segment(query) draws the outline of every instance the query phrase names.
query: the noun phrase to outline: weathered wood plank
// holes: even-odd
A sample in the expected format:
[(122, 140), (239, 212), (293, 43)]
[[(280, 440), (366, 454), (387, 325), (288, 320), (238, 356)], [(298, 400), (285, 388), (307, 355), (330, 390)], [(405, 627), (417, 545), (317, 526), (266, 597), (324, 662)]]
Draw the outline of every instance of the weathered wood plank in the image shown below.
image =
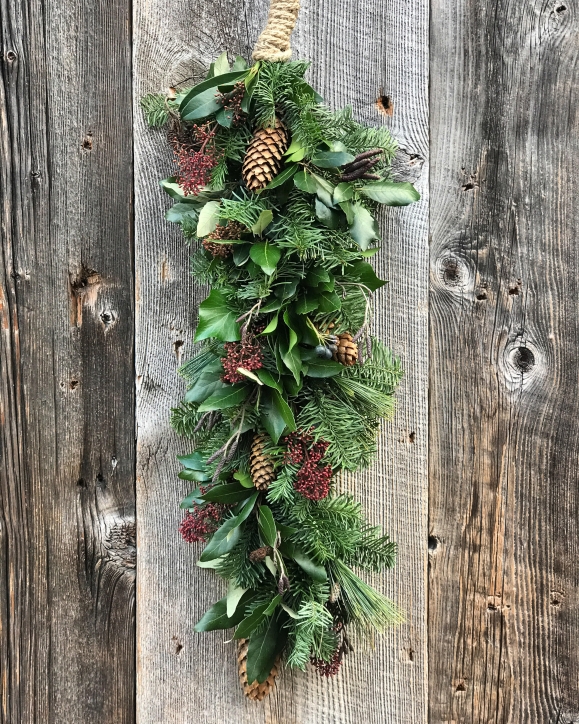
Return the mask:
[[(163, 137), (145, 129), (137, 106), (140, 95), (165, 88), (210, 62), (223, 48), (248, 55), (266, 17), (268, 1), (237, 3), (221, 1), (212, 3), (151, 0), (135, 3), (135, 123), (137, 315), (139, 576), (138, 581), (138, 717), (140, 724), (230, 721), (314, 724), (318, 722), (417, 724), (426, 720), (425, 564), (426, 544), (427, 356), (423, 345), (427, 334), (427, 159), (428, 5), (423, 1), (401, 10), (385, 0), (368, 5), (357, 0), (341, 3), (304, 1), (294, 40), (295, 54), (313, 60), (312, 79), (333, 107), (352, 103), (358, 116), (370, 123), (390, 122), (401, 142), (401, 172), (414, 178), (426, 198), (413, 209), (388, 211), (384, 220), (386, 242), (379, 266), (393, 284), (379, 300), (376, 329), (402, 355), (407, 375), (400, 394), (396, 421), (386, 429), (380, 460), (369, 474), (344, 483), (362, 499), (371, 519), (386, 526), (400, 544), (400, 566), (383, 581), (374, 581), (406, 609), (409, 622), (378, 642), (375, 651), (350, 656), (339, 678), (329, 683), (313, 674), (283, 675), (277, 692), (262, 705), (245, 702), (238, 687), (232, 645), (223, 645), (223, 634), (193, 635), (192, 625), (223, 590), (212, 574), (194, 567), (194, 551), (178, 539), (179, 499), (189, 490), (176, 477), (175, 454), (185, 450), (168, 426), (168, 411), (184, 393), (175, 371), (181, 355), (190, 356), (196, 308), (205, 295), (188, 276), (187, 251), (180, 236), (161, 218), (167, 204), (156, 182), (173, 169)], [(394, 116), (386, 118), (374, 107), (377, 96), (389, 95), (394, 105)]]
[(432, 228), (430, 501), (431, 565), (429, 606), (430, 722), (466, 723), (579, 722), (579, 570), (576, 564), (579, 551), (577, 465), (579, 455), (577, 377), (578, 209), (573, 189), (579, 170), (579, 87), (577, 83), (579, 22), (576, 6), (565, 2), (504, 3), (493, 0), (446, 3), (435, 0), (432, 5)]
[(0, 85), (2, 240), (0, 263), (0, 721), (6, 724), (25, 723), (129, 724), (134, 721), (134, 451), (132, 215), (131, 112), (124, 100), (130, 97), (130, 2), (43, 2), (39, 0), (2, 0), (0, 7), (2, 42)]

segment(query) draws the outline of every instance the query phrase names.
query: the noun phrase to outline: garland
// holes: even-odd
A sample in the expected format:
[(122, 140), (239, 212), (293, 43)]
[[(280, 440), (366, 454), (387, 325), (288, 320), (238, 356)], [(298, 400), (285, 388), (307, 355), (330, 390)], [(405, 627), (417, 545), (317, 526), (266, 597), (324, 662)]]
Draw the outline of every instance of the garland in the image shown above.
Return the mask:
[(142, 102), (150, 127), (166, 126), (179, 171), (160, 183), (174, 201), (165, 218), (179, 225), (192, 250), (192, 270), (196, 279), (212, 288), (200, 306), (195, 338), (200, 351), (179, 370), (188, 385), (183, 403), (172, 412), (172, 426), (191, 441), (194, 452), (179, 458), (183, 468), (178, 477), (198, 484), (180, 505), (187, 511), (179, 529), (186, 542), (207, 542), (196, 565), (212, 569), (228, 582), (227, 594), (204, 614), (195, 627), (196, 632), (235, 628), (240, 676), (247, 697), (260, 700), (271, 690), (282, 658), (287, 666), (302, 669), (310, 662), (326, 677), (337, 673), (344, 655), (352, 649), (350, 633), (371, 634), (402, 618), (394, 604), (363, 581), (353, 568), (379, 572), (394, 565), (395, 544), (377, 528), (367, 524), (359, 504), (350, 495), (334, 491), (338, 473), (366, 468), (374, 458), (380, 421), (392, 415), (394, 390), (402, 374), (399, 362), (371, 332), (371, 294), (383, 285), (368, 261), (378, 250), (379, 234), (374, 214), (379, 204), (403, 206), (420, 198), (411, 184), (392, 182), (389, 169), (396, 147), (387, 129), (365, 127), (354, 119), (350, 108), (333, 113), (304, 78), (309, 63), (290, 61), (289, 37), (297, 15), (298, 0), (272, 0), (269, 22), (256, 47), (251, 68), (239, 55), (231, 67), (225, 52), (210, 67), (206, 79), (191, 88), (145, 97)]

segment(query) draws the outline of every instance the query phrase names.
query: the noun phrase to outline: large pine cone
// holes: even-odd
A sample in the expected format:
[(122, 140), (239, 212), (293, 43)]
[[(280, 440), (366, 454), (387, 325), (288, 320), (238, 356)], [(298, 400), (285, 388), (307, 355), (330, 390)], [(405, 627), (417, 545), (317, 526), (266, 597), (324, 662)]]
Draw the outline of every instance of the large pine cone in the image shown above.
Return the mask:
[(261, 128), (256, 130), (245, 156), (242, 169), (242, 177), (248, 189), (254, 191), (262, 189), (274, 178), (279, 174), (283, 165), (283, 155), (289, 146), (289, 133), (279, 118), (276, 117), (275, 128)]
[(236, 240), (240, 238), (240, 235), (247, 231), (246, 227), (236, 222), (230, 221), (224, 226), (217, 226), (215, 230), (204, 239), (202, 243), (203, 247), (215, 257), (220, 257), (224, 258), (229, 256), (233, 250), (233, 245), (214, 243), (219, 240), (225, 240), (229, 239)]
[(338, 335), (337, 350), (333, 355), (334, 360), (337, 361), (346, 366), (353, 366), (358, 360), (358, 347), (353, 341), (353, 337), (348, 333), (343, 333)]
[(255, 435), (253, 439), (250, 456), (250, 473), (255, 486), (260, 490), (266, 490), (275, 478), (273, 462), (270, 457), (263, 452), (264, 446), (268, 434), (264, 432), (260, 432)]
[(279, 656), (276, 661), (268, 677), (264, 683), (260, 684), (256, 681), (249, 683), (247, 679), (247, 663), (248, 639), (240, 639), (238, 645), (238, 669), (240, 681), (243, 687), (245, 696), (252, 700), (260, 701), (270, 694), (275, 685), (275, 680), (279, 670)]

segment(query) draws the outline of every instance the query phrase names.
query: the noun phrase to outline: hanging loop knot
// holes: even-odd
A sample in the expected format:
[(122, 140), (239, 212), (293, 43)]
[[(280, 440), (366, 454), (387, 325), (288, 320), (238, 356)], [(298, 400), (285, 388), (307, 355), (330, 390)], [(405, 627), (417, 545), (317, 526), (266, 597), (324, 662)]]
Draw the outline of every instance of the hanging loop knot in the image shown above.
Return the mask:
[(271, 0), (267, 24), (257, 41), (252, 54), (253, 60), (280, 61), (286, 61), (291, 59), (292, 53), (290, 43), (290, 38), (296, 23), (299, 11), (300, 0)]

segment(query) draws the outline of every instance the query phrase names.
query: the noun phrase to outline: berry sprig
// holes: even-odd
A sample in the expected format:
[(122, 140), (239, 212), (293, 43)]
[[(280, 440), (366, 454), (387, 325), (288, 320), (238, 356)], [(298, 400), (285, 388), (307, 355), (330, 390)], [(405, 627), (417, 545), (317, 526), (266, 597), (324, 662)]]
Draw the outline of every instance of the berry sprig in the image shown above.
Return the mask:
[(254, 334), (250, 333), (240, 342), (232, 342), (223, 344), (226, 352), (226, 357), (220, 359), (225, 373), (221, 377), (222, 381), (232, 384), (243, 382), (246, 378), (239, 371), (239, 369), (252, 372), (262, 367), (263, 363), (263, 354), (260, 345), (256, 342)]
[[(225, 513), (229, 506), (224, 504), (207, 502), (201, 505), (194, 503), (193, 508), (187, 512), (185, 517), (179, 526), (179, 531), (185, 541), (191, 543), (195, 542), (206, 541), (216, 531), (220, 524)], [(201, 487), (199, 491), (203, 494), (207, 491), (208, 487)]]
[(329, 494), (332, 475), (332, 469), (330, 465), (323, 465), (323, 459), (329, 446), (329, 442), (322, 440), (315, 441), (311, 431), (299, 431), (289, 434), (285, 439), (287, 446), (287, 461), (300, 466), (294, 484), (294, 489), (306, 498), (315, 501), (323, 499)]
[(201, 189), (209, 183), (211, 172), (218, 164), (220, 157), (215, 148), (214, 139), (217, 127), (207, 123), (200, 126), (194, 125), (192, 131), (195, 145), (200, 144), (199, 150), (183, 147), (176, 153), (179, 170), (179, 183), (183, 190), (184, 195), (198, 195)]

